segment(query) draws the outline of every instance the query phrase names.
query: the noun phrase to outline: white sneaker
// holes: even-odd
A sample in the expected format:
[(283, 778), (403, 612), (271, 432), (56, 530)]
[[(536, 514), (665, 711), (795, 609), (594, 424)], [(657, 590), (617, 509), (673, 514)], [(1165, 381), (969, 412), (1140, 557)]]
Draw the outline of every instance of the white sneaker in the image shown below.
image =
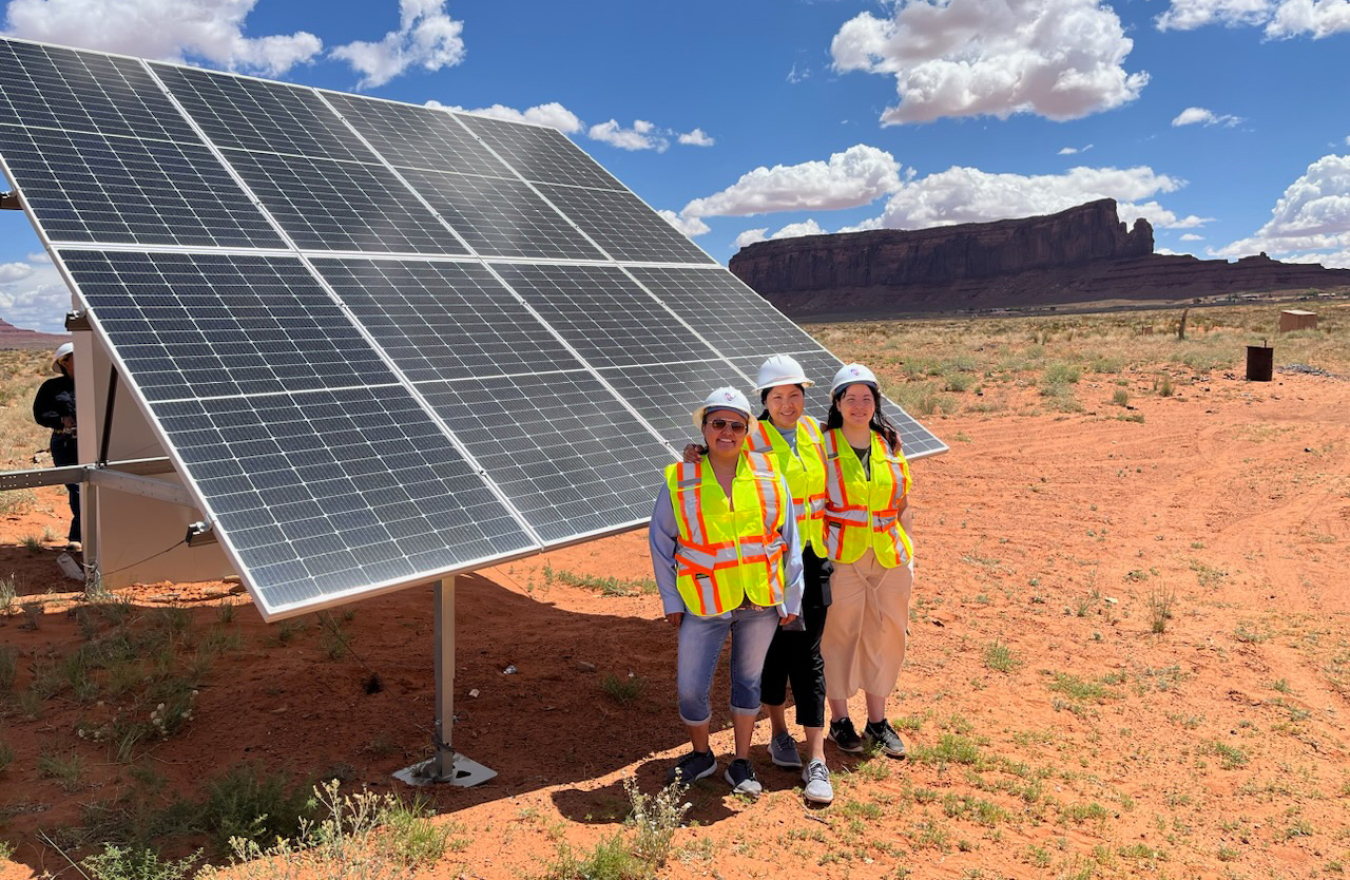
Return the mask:
[(834, 797), (828, 769), (823, 761), (813, 760), (803, 769), (804, 793), (805, 799), (812, 803), (824, 805), (832, 803)]

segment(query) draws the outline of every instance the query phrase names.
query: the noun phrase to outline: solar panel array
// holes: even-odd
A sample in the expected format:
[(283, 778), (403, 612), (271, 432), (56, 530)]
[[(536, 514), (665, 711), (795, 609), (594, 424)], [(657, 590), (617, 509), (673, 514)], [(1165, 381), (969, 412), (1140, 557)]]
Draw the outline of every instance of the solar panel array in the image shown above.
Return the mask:
[[(823, 387), (840, 362), (679, 233), (562, 134), (552, 129), (97, 53), (0, 38), (0, 165), (15, 182), (42, 236), (198, 500), (265, 615), (271, 619), (639, 525), (646, 520), (662, 468), (695, 433), (687, 414), (713, 385), (747, 385), (768, 353), (792, 353)], [(912, 458), (947, 448), (891, 404)]]

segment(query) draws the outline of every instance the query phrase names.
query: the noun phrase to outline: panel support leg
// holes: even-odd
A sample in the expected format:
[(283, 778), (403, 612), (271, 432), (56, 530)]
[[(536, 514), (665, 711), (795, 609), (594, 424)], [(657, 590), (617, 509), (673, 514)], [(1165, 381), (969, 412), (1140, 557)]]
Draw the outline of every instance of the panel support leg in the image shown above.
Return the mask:
[(463, 787), (473, 786), (495, 777), (497, 773), (452, 749), (455, 640), (455, 580), (451, 577), (441, 580), (435, 587), (435, 644), (434, 666), (436, 683), (434, 757), (394, 773), (396, 778), (413, 785), (424, 785), (441, 782)]

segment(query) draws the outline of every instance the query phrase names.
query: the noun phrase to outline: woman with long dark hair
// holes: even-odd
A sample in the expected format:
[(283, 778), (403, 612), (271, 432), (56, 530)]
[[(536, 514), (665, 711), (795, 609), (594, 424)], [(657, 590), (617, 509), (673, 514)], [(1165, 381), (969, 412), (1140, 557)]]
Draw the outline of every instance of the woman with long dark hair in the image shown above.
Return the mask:
[[(876, 377), (865, 365), (849, 364), (838, 370), (831, 387), (831, 405), (822, 442), (825, 457), (826, 497), (823, 520), (825, 550), (834, 567), (830, 585), (832, 601), (822, 637), (827, 698), (832, 719), (829, 736), (843, 752), (860, 753), (866, 743), (892, 757), (905, 757), (905, 746), (886, 716), (886, 701), (895, 686), (905, 654), (909, 602), (913, 578), (913, 548), (901, 515), (906, 514), (911, 480), (909, 466), (899, 448), (898, 431), (883, 414)], [(860, 738), (848, 714), (848, 699), (861, 689), (865, 694), (868, 722)]]

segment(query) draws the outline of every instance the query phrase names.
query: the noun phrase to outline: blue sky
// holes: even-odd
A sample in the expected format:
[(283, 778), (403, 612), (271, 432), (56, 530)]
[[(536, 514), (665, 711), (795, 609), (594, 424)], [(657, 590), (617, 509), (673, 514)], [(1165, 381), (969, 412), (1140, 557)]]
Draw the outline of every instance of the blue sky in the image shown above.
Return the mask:
[[(514, 3), (452, 0), (0, 0), (4, 34), (186, 63), (412, 102), (518, 115), (557, 126), (723, 263), (744, 243), (765, 237), (860, 228), (910, 228), (1047, 213), (1105, 195), (1119, 200), (1124, 219), (1149, 218), (1159, 250), (1230, 259), (1263, 250), (1278, 258), (1350, 265), (1350, 0), (957, 0), (884, 3), (849, 0), (570, 0), (564, 3)], [(69, 299), (23, 214), (0, 213), (0, 317), (23, 327), (56, 330)]]

